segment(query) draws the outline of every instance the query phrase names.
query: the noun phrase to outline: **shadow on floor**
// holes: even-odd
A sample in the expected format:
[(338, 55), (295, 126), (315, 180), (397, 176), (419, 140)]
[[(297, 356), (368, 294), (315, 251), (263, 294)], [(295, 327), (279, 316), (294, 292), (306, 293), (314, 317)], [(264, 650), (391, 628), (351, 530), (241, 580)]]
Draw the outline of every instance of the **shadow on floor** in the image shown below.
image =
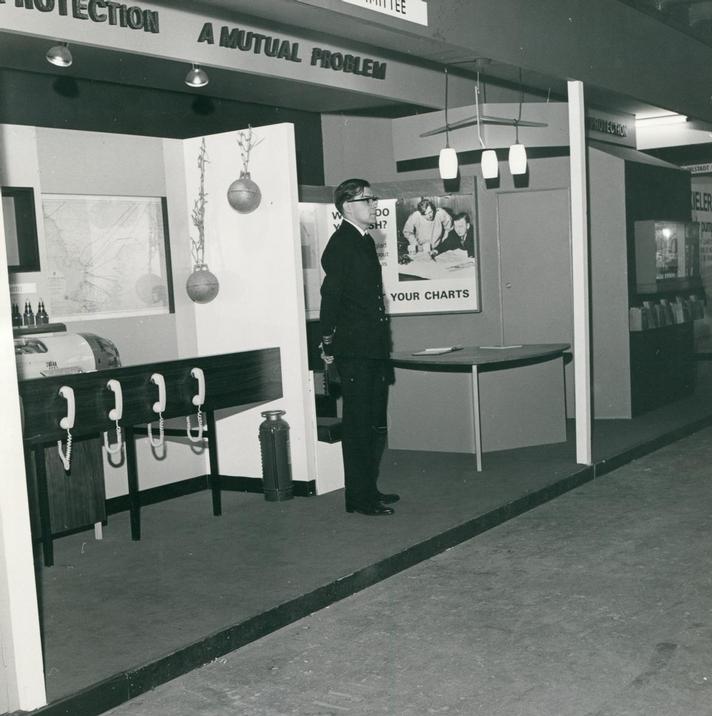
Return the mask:
[(50, 705), (32, 713), (83, 716), (97, 714), (472, 537), (646, 453), (712, 423), (712, 392), (705, 383), (693, 396), (631, 420), (595, 422), (592, 466), (577, 465), (572, 423), (567, 443), (486, 454), (483, 473), (475, 474), (473, 455), (387, 450), (382, 465), (381, 489), (403, 495), (393, 517), (373, 518), (343, 512), (343, 492), (274, 503), (249, 493), (224, 493), (222, 517), (212, 517), (210, 493), (201, 492), (143, 508), (142, 541), (131, 542), (128, 513), (111, 516), (100, 542), (88, 531), (55, 541), (55, 567), (39, 569), (47, 689)]

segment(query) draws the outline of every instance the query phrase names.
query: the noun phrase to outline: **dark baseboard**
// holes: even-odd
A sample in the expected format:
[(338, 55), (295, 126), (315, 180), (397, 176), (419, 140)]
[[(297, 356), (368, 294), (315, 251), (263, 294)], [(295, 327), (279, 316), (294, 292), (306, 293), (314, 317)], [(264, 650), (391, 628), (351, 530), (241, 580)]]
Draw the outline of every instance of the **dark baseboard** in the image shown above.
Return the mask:
[(712, 426), (712, 415), (671, 431), (663, 435), (639, 444), (612, 457), (600, 461), (594, 465), (595, 476), (600, 477), (615, 470), (632, 461), (642, 457), (707, 427)]
[[(166, 485), (141, 490), (139, 494), (141, 506), (146, 506), (208, 489), (208, 475), (202, 475)], [(221, 490), (228, 491), (237, 491), (263, 494), (262, 479), (239, 476), (220, 476)], [(129, 495), (123, 495), (105, 500), (107, 516), (129, 510)], [(315, 480), (307, 481), (293, 481), (293, 495), (301, 497), (316, 495)]]

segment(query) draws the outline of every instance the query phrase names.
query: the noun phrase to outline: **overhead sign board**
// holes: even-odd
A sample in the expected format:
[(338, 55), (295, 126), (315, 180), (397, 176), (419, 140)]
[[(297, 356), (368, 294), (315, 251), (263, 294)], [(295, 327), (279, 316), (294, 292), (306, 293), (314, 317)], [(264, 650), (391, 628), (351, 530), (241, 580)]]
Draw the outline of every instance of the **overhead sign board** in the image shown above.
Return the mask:
[[(712, 163), (702, 163), (696, 164), (682, 165), (682, 168), (690, 171), (694, 175), (708, 174), (712, 173)], [(693, 204), (693, 209), (696, 208)]]
[(342, 0), (342, 2), (358, 6), (362, 8), (394, 17), (411, 22), (426, 26), (428, 25), (427, 4), (424, 0)]
[(636, 148), (636, 133), (634, 116), (629, 114), (604, 112), (596, 109), (586, 111), (586, 134), (591, 139)]

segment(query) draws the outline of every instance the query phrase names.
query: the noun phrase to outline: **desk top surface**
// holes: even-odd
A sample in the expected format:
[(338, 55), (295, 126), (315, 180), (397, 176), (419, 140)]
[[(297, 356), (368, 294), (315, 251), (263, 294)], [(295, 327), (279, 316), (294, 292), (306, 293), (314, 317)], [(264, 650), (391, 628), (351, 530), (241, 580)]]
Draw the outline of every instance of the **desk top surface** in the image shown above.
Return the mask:
[(398, 365), (418, 367), (437, 366), (463, 366), (504, 364), (558, 357), (571, 346), (567, 343), (553, 343), (551, 344), (530, 344), (515, 346), (465, 346), (461, 349), (445, 353), (426, 355), (413, 355), (415, 351), (400, 351), (391, 353), (391, 359), (394, 364)]

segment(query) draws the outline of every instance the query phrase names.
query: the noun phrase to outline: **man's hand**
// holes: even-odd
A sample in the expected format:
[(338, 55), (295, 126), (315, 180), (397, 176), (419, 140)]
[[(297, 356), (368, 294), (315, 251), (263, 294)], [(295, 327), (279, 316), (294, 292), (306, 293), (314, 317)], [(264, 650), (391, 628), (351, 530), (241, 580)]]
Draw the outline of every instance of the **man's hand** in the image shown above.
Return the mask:
[(334, 361), (333, 348), (333, 336), (324, 336), (321, 343), (319, 345), (321, 358), (323, 362), (327, 365), (331, 365)]

